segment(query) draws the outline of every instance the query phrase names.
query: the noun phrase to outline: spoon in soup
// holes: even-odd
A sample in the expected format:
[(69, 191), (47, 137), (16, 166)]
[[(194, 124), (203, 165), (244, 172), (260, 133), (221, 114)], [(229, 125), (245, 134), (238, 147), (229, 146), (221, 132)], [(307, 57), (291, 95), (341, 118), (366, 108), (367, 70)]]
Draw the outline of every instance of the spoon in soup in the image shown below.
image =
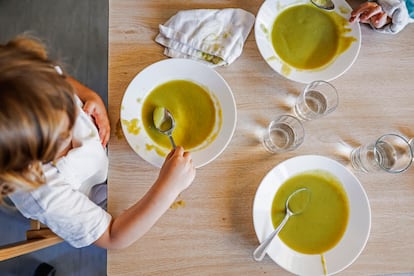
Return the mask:
[(300, 188), (289, 195), (286, 201), (285, 206), (285, 211), (286, 213), (282, 221), (276, 229), (256, 248), (253, 254), (254, 261), (262, 261), (266, 253), (269, 246), (273, 240), (283, 228), (290, 217), (301, 214), (306, 208), (310, 200), (310, 190), (307, 188)]
[(333, 10), (335, 7), (334, 2), (333, 4), (332, 0), (311, 0), (312, 4), (313, 4), (319, 8), (327, 10)]
[(168, 136), (170, 141), (173, 148), (174, 150), (176, 147), (176, 145), (172, 136), (172, 133), (175, 127), (175, 121), (172, 115), (166, 108), (162, 107), (156, 107), (153, 112), (153, 122), (155, 127), (159, 132)]

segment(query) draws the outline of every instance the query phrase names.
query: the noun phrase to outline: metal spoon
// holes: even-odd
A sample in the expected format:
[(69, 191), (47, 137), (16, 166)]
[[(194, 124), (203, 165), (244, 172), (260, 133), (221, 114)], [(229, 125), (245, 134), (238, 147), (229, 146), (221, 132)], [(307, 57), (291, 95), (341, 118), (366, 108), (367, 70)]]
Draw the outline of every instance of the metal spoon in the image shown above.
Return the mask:
[(161, 133), (166, 135), (168, 136), (170, 141), (173, 148), (174, 150), (176, 147), (176, 145), (173, 139), (172, 134), (173, 131), (175, 127), (175, 121), (172, 115), (166, 108), (162, 107), (156, 107), (153, 112), (153, 120), (155, 128)]
[[(297, 215), (303, 212), (306, 208), (310, 200), (310, 190), (307, 188), (301, 188), (290, 194), (286, 201), (285, 206), (286, 212), (285, 216), (280, 224), (255, 250), (253, 254), (254, 261), (259, 261), (263, 260), (269, 246), (273, 240), (283, 228), (290, 217), (291, 216)], [(292, 210), (289, 204), (292, 198), (300, 193), (306, 191), (307, 196), (305, 203), (301, 204), (297, 210)]]
[(312, 3), (319, 8), (327, 10), (332, 10), (336, 7), (335, 6), (332, 0), (311, 0)]

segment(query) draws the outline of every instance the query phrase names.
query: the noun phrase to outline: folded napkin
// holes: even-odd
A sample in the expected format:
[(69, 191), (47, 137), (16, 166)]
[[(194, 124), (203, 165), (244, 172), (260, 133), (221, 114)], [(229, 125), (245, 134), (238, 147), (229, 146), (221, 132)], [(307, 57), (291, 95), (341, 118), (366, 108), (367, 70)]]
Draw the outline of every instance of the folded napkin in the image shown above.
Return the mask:
[(228, 8), (219, 10), (215, 9), (201, 9), (180, 11), (172, 17), (163, 25), (159, 25), (159, 33), (155, 41), (166, 47), (164, 54), (169, 57), (188, 58), (201, 61), (211, 66), (227, 65), (235, 61), (241, 55), (244, 43), (253, 26), (255, 20), (254, 15), (241, 9)]

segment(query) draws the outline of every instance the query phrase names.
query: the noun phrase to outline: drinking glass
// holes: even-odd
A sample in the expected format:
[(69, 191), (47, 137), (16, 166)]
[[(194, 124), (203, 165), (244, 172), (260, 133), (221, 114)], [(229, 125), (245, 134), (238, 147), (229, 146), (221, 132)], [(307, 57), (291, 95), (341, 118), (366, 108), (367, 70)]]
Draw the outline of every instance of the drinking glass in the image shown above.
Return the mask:
[(288, 151), (293, 150), (303, 143), (304, 138), (305, 134), (304, 128), (301, 122), (296, 117), (289, 115), (281, 115), (274, 120), (270, 122), (263, 138), (263, 144), (266, 150), (272, 153), (279, 153)]
[(336, 88), (331, 84), (325, 81), (320, 80), (314, 81), (308, 84), (299, 96), (296, 101), (294, 109), (297, 116), (301, 119), (306, 121), (316, 119), (324, 116), (332, 112), (337, 108), (338, 104), (338, 96)]
[(354, 168), (364, 172), (381, 171), (385, 171), (391, 173), (399, 173), (405, 171), (411, 165), (413, 157), (413, 152), (409, 143), (405, 138), (397, 134), (385, 134), (378, 138), (375, 142), (360, 146), (351, 152), (351, 163)]

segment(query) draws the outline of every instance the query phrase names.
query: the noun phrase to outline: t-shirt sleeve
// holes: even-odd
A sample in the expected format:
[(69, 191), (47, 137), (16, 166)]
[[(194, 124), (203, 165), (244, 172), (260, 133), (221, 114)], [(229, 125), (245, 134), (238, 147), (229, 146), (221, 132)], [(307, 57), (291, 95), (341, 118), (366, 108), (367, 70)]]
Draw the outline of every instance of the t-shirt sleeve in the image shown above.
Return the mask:
[(87, 246), (93, 243), (102, 236), (109, 226), (112, 219), (111, 215), (99, 206), (94, 203), (85, 195), (77, 190), (73, 190), (71, 186), (63, 181), (56, 173), (54, 178), (49, 176), (49, 183), (38, 188), (32, 191), (18, 191), (10, 195), (10, 198), (21, 212), (26, 217), (38, 220), (46, 225), (55, 233), (73, 246), (78, 248)]

